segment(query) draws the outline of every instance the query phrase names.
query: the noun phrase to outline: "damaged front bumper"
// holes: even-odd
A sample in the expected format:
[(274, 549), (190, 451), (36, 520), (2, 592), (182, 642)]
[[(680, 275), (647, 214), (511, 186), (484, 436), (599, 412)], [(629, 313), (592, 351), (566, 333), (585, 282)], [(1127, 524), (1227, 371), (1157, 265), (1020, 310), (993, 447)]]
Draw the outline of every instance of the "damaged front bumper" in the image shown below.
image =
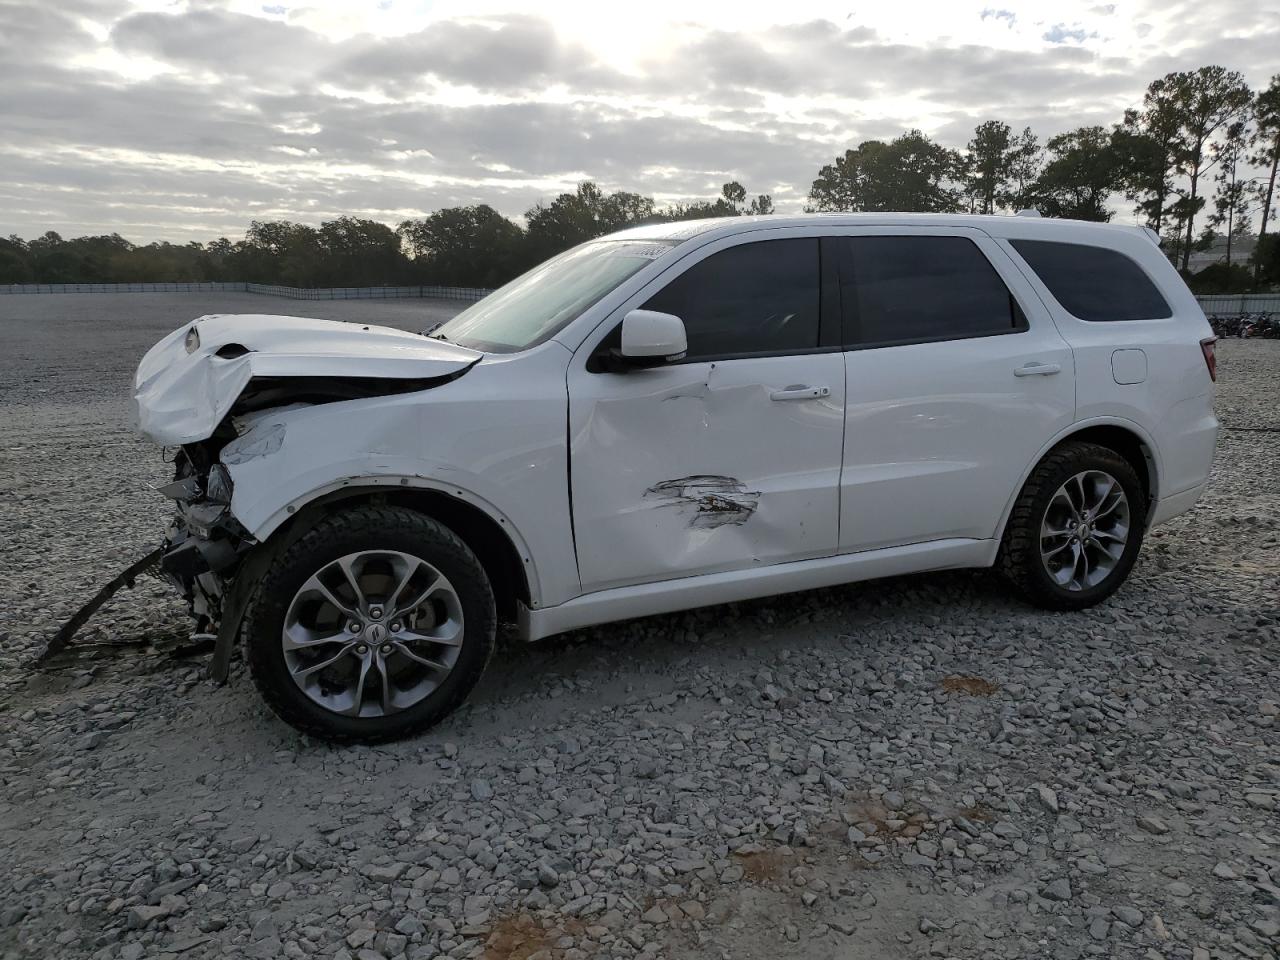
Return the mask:
[(215, 461), (216, 451), (200, 444), (189, 444), (179, 451), (175, 480), (157, 490), (175, 501), (176, 511), (167, 530), (160, 566), (161, 574), (175, 586), (187, 601), (199, 634), (217, 626), (217, 638), (208, 676), (219, 682), (225, 681), (234, 641), (248, 598), (241, 596), (246, 579), (238, 574), (258, 543), (231, 513), (232, 480), (224, 465)]
[(181, 589), (186, 590), (187, 586), (206, 574), (223, 575), (234, 568), (256, 542), (231, 514), (228, 505), (205, 501), (181, 504), (166, 536), (166, 549), (161, 561), (161, 569)]

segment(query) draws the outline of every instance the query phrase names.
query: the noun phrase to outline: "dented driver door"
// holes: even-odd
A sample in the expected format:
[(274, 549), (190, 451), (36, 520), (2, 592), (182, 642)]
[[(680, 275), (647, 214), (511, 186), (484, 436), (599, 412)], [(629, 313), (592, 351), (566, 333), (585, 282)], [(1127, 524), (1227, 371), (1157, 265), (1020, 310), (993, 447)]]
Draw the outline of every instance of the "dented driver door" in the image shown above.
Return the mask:
[(674, 313), (685, 321), (691, 354), (686, 360), (653, 368), (609, 372), (598, 363), (617, 327), (576, 355), (568, 376), (573, 517), (579, 568), (584, 591), (833, 555), (837, 551), (845, 386), (843, 355), (822, 344), (817, 237), (712, 245), (675, 281), (628, 304), (616, 317), (637, 306)]

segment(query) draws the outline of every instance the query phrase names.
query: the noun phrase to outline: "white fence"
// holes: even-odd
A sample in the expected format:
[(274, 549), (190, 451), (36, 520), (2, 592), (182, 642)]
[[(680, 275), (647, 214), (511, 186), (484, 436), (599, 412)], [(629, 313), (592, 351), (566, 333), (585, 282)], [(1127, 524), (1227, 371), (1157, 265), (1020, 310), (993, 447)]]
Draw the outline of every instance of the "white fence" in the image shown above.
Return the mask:
[(137, 282), (133, 283), (88, 283), (14, 284), (0, 285), (0, 294), (52, 294), (107, 293), (172, 292), (244, 292), (249, 284), (242, 282)]
[(1223, 294), (1221, 295), (1203, 295), (1196, 298), (1206, 315), (1235, 315), (1261, 312), (1280, 313), (1280, 294)]
[(325, 288), (302, 288), (250, 283), (243, 286), (247, 292), (303, 300), (325, 300), (423, 298), (474, 301), (480, 300), (492, 291), (482, 288), (435, 286), (429, 285)]
[(324, 300), (422, 298), (455, 300), (475, 302), (492, 291), (482, 288), (438, 286), (431, 285), (323, 288), (303, 288), (242, 282), (201, 282), (197, 283), (118, 283), (16, 284), (0, 285), (0, 294), (52, 294), (181, 292), (186, 293), (243, 292), (301, 300)]

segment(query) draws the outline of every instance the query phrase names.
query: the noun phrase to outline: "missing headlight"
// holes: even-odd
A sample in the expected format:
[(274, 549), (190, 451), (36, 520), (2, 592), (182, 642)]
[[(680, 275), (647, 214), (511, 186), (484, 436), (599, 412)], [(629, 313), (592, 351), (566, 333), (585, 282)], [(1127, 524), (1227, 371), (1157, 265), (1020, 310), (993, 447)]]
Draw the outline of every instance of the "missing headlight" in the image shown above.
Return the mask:
[(206, 483), (205, 495), (208, 500), (225, 505), (229, 505), (232, 498), (233, 486), (231, 478), (227, 469), (222, 463), (216, 463), (210, 469)]

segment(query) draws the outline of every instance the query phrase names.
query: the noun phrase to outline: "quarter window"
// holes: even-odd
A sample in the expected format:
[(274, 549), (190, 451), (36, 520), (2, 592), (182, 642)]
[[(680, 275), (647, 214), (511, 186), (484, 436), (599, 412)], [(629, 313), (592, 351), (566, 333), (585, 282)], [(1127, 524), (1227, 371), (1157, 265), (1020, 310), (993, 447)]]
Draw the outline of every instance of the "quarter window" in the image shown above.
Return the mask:
[(1172, 314), (1169, 305), (1141, 267), (1124, 253), (1102, 247), (1050, 241), (1012, 240), (1011, 244), (1034, 271), (1063, 308), (1081, 320), (1098, 322), (1169, 318)]
[(877, 346), (978, 337), (1011, 333), (1027, 328), (1025, 318), (1006, 286), (979, 248), (965, 237), (897, 236), (864, 236), (848, 238), (849, 255), (842, 270), (841, 298), (848, 325), (846, 336), (858, 347)]
[(689, 268), (646, 302), (643, 308), (674, 314), (684, 321), (688, 343), (687, 359), (708, 359), (757, 354), (783, 354), (812, 350), (819, 346), (820, 306), (819, 265), (819, 241), (812, 237), (752, 242), (719, 251)]

